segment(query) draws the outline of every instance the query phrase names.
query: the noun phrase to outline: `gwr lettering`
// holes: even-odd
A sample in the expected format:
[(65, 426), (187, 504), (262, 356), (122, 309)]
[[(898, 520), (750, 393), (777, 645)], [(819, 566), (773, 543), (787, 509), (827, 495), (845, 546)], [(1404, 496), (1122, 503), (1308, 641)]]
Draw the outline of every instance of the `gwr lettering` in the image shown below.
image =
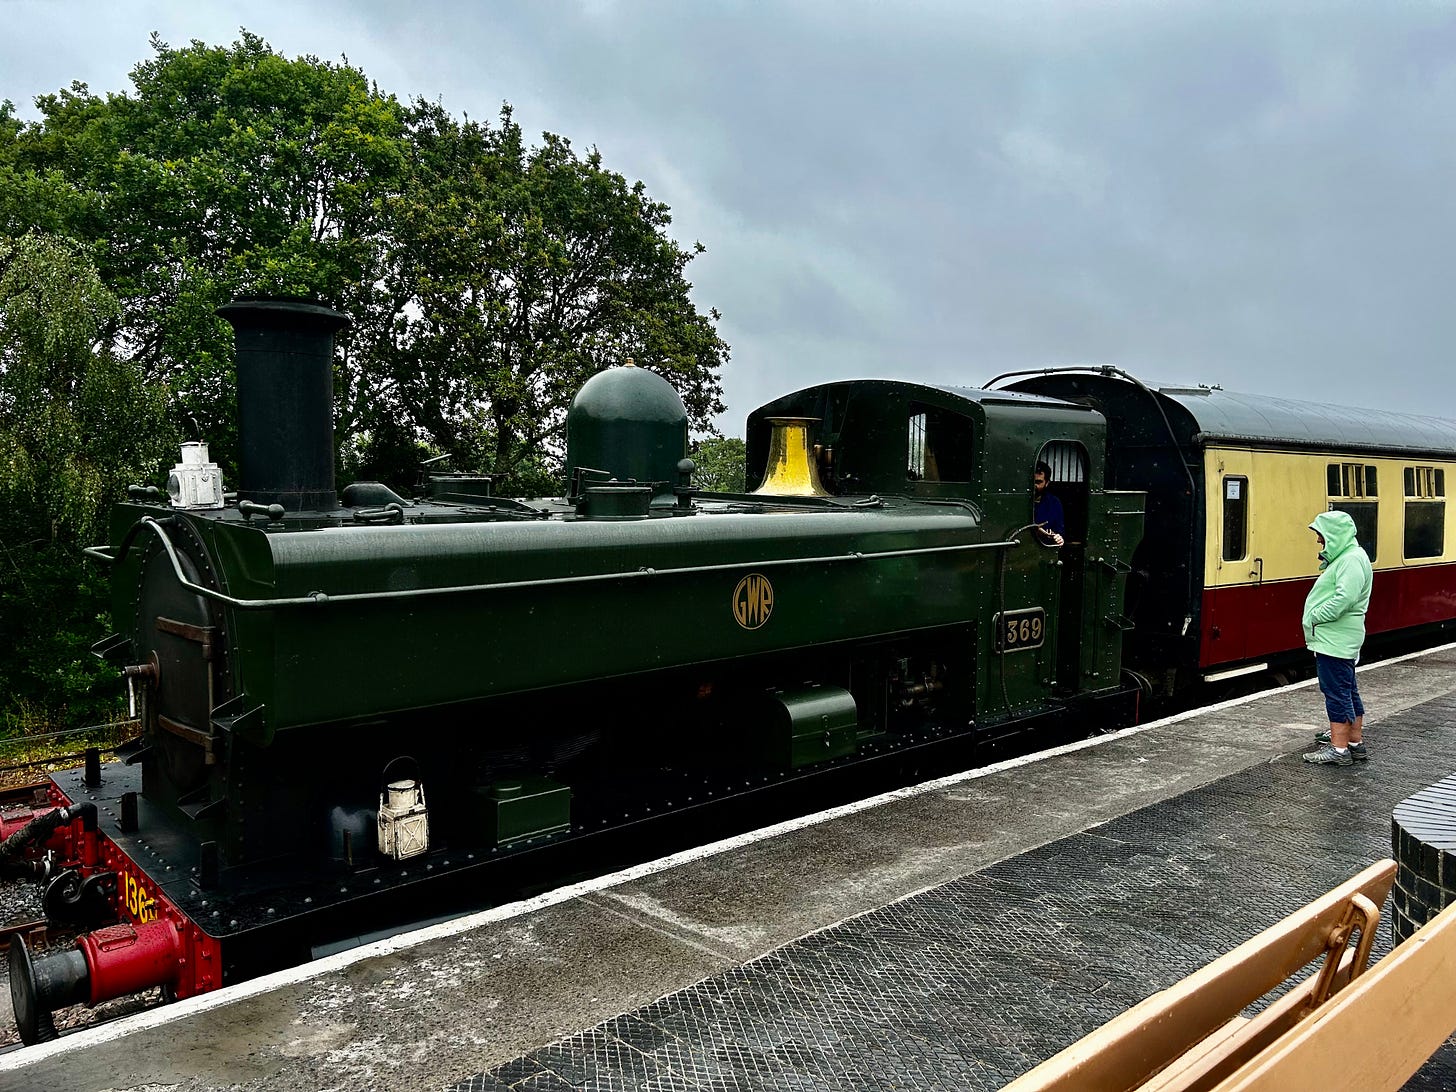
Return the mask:
[(766, 623), (773, 610), (774, 594), (770, 581), (760, 574), (751, 574), (742, 578), (735, 589), (732, 604), (733, 615), (738, 624), (747, 629), (756, 629)]

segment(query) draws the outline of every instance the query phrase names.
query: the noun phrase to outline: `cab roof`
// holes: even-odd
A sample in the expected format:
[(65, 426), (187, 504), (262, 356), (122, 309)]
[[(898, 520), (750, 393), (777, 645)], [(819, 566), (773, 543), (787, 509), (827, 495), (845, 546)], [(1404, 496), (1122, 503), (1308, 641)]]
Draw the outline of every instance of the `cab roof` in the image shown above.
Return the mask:
[(1092, 407), (1044, 394), (1007, 389), (987, 389), (939, 384), (907, 380), (877, 379), (850, 379), (829, 381), (796, 390), (780, 397), (754, 411), (756, 415), (779, 403), (797, 399), (812, 392), (845, 389), (896, 391), (909, 395), (931, 392), (946, 396), (951, 400), (960, 400), (974, 404), (1026, 408), (1055, 408), (1061, 410), (1085, 411)]

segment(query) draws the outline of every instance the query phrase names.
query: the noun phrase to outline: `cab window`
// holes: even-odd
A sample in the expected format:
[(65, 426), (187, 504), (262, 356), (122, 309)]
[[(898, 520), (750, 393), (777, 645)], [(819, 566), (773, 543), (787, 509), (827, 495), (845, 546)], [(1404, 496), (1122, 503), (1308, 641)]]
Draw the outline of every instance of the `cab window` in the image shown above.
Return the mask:
[(972, 480), (973, 438), (973, 423), (968, 417), (945, 409), (912, 403), (909, 410), (908, 431), (907, 479), (911, 481), (966, 483)]

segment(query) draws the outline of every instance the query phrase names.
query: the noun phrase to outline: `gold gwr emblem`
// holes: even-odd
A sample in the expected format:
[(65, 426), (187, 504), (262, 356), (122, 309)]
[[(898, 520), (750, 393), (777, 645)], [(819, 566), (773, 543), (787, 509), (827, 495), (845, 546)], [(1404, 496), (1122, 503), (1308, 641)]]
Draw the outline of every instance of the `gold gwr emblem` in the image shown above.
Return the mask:
[(757, 629), (767, 622), (773, 610), (774, 596), (772, 585), (764, 575), (754, 573), (744, 577), (735, 588), (732, 599), (733, 616), (740, 626), (747, 629)]

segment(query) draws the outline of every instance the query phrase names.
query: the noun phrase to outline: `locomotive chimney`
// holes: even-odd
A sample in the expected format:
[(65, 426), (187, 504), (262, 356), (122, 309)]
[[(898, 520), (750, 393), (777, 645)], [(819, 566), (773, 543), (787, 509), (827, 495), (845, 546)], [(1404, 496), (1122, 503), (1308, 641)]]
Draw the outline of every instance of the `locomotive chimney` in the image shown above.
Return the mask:
[(240, 299), (218, 308), (216, 313), (231, 323), (236, 334), (236, 373), (239, 440), (239, 499), (264, 504), (281, 504), (286, 511), (331, 510), (337, 507), (334, 473), (332, 403), (333, 334), (351, 324), (346, 315), (305, 299), (274, 299)]

